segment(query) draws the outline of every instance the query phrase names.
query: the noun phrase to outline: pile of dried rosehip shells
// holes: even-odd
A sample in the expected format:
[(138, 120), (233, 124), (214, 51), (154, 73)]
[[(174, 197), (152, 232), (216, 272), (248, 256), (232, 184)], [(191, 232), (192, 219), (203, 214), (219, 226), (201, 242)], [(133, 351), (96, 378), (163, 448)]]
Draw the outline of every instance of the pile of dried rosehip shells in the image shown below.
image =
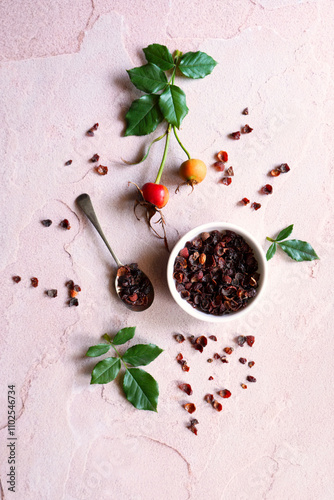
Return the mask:
[(205, 313), (215, 315), (226, 315), (237, 311), (247, 306), (250, 299), (256, 296), (260, 276), (258, 272), (258, 263), (251, 248), (246, 242), (243, 237), (230, 230), (222, 231), (215, 230), (210, 232), (205, 232), (186, 244), (175, 259), (173, 274), (177, 291), (191, 306)]
[(151, 283), (144, 273), (139, 269), (136, 263), (130, 265), (122, 266), (118, 269), (117, 273), (118, 281), (117, 281), (119, 296), (124, 302), (132, 306), (143, 306), (147, 304), (149, 296), (152, 291)]

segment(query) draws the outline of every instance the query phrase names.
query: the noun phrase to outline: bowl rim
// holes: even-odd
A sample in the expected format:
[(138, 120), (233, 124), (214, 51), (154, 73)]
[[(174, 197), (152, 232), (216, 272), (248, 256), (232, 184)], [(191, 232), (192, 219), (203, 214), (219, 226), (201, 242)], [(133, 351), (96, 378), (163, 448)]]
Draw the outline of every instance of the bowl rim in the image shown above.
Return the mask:
[[(173, 298), (180, 307), (188, 314), (199, 320), (214, 323), (221, 323), (239, 319), (250, 312), (258, 303), (266, 287), (268, 271), (265, 252), (258, 242), (248, 231), (237, 225), (230, 223), (218, 221), (201, 224), (190, 230), (179, 239), (174, 246), (170, 254), (167, 265), (167, 281), (170, 292)], [(257, 294), (247, 306), (241, 310), (231, 314), (218, 316), (208, 314), (198, 310), (189, 305), (186, 300), (181, 298), (180, 294), (176, 291), (175, 282), (173, 275), (174, 261), (180, 250), (184, 247), (185, 243), (205, 231), (209, 232), (215, 230), (221, 231), (228, 230), (233, 231), (242, 236), (252, 249), (259, 264), (261, 279), (257, 290)]]

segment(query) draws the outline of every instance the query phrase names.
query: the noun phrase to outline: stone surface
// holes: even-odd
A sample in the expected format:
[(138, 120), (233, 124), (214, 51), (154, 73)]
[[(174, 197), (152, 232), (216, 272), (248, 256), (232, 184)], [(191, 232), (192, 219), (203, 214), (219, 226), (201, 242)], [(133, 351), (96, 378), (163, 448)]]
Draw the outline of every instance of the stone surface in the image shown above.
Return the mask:
[[(333, 494), (333, 440), (332, 337), (333, 303), (331, 296), (333, 241), (333, 76), (333, 1), (265, 0), (179, 3), (175, 1), (117, 2), (38, 2), (2, 3), (0, 32), (1, 210), (0, 231), (1, 259), (0, 448), (0, 500), (9, 500), (7, 384), (16, 385), (16, 498), (25, 500), (176, 499), (331, 499)], [(165, 273), (169, 253), (132, 212), (135, 190), (128, 180), (140, 185), (155, 178), (164, 146), (155, 144), (147, 161), (139, 166), (127, 166), (121, 160), (137, 161), (149, 143), (149, 137), (124, 137), (124, 116), (132, 100), (141, 94), (130, 85), (126, 70), (145, 63), (141, 49), (154, 42), (167, 44), (170, 50), (205, 51), (220, 63), (205, 80), (176, 80), (186, 93), (189, 110), (179, 134), (190, 153), (208, 163), (208, 176), (190, 197), (186, 186), (174, 193), (179, 182), (177, 167), (186, 157), (173, 138), (162, 181), (170, 188), (170, 201), (164, 210), (171, 249), (179, 236), (197, 225), (214, 220), (230, 221), (250, 231), (267, 250), (266, 236), (274, 236), (286, 225), (294, 223), (293, 237), (311, 242), (322, 260), (295, 264), (280, 251), (269, 264), (269, 282), (265, 297), (249, 315), (221, 326), (197, 321), (180, 310), (169, 295)], [(119, 383), (88, 385), (95, 360), (84, 358), (88, 347), (99, 342), (103, 333), (115, 334), (121, 327), (137, 325), (136, 341), (157, 343), (165, 352), (146, 369), (158, 380), (160, 389), (158, 413), (137, 411), (124, 399)], [(75, 206), (75, 197), (88, 191), (109, 241), (122, 262), (136, 262), (151, 277), (157, 294), (153, 307), (138, 315), (124, 308), (112, 289), (115, 265), (96, 233)], [(255, 347), (236, 348), (228, 365), (205, 360), (233, 343), (237, 334), (255, 334)], [(181, 406), (189, 399), (177, 387), (182, 380), (192, 385), (199, 423), (197, 437), (186, 429), (190, 417)], [(217, 181), (223, 176), (212, 167), (217, 151), (227, 150), (236, 175), (228, 188)], [(187, 342), (179, 346), (172, 337), (174, 333), (217, 335), (218, 343), (210, 342), (202, 355)], [(233, 392), (218, 414), (202, 398), (225, 387)], [(70, 278), (81, 286), (78, 308), (69, 308), (66, 283)], [(240, 386), (250, 370), (238, 362), (240, 355), (256, 362), (250, 373), (258, 379), (244, 391)], [(110, 171), (105, 177), (97, 176), (89, 159), (96, 152)], [(286, 161), (292, 171), (270, 181), (267, 172)], [(227, 136), (247, 123), (255, 130), (235, 142)], [(263, 205), (257, 213), (238, 203), (244, 196)], [(181, 351), (192, 369), (184, 374), (174, 358)], [(275, 188), (271, 196), (260, 195), (260, 188), (269, 181)], [(101, 125), (93, 138), (84, 134), (97, 121)], [(44, 295), (50, 287), (59, 290), (56, 299)], [(65, 217), (71, 222), (69, 232), (58, 225)], [(54, 222), (48, 229), (39, 222), (47, 217)], [(29, 284), (34, 275), (40, 280), (37, 289)], [(13, 275), (21, 275), (21, 283), (12, 283)], [(249, 116), (240, 113), (248, 105)]]

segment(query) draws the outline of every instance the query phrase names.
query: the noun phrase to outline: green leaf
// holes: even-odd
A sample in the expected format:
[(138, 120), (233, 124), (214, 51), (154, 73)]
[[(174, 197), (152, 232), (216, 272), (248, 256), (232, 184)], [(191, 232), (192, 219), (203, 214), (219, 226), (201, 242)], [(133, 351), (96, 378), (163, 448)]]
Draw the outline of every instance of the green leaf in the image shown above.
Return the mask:
[(105, 384), (115, 379), (121, 367), (121, 362), (119, 358), (114, 357), (110, 357), (103, 360), (96, 364), (92, 372), (91, 384)]
[(97, 357), (104, 354), (108, 352), (111, 346), (106, 344), (97, 344), (99, 345), (92, 346), (89, 348), (86, 354), (86, 356), (93, 357)]
[(159, 391), (158, 384), (154, 378), (150, 374), (139, 368), (128, 368), (124, 376), (123, 388), (128, 401), (132, 403), (135, 408), (143, 410), (157, 411), (157, 406)]
[(147, 135), (154, 131), (163, 118), (158, 104), (159, 96), (155, 95), (146, 95), (133, 102), (126, 116), (127, 126), (125, 134), (127, 136), (134, 135), (138, 136)]
[(288, 255), (293, 259), (297, 261), (310, 261), (315, 260), (319, 258), (314, 250), (310, 244), (306, 242), (299, 240), (287, 240), (281, 243), (278, 243), (284, 252)]
[(150, 363), (160, 355), (164, 351), (157, 346), (153, 344), (138, 344), (128, 349), (123, 356), (123, 361), (130, 364), (135, 367), (148, 365)]
[(128, 327), (120, 330), (116, 335), (112, 341), (113, 345), (121, 345), (125, 343), (129, 340), (133, 338), (135, 334), (136, 327)]
[(127, 71), (129, 75), (131, 81), (138, 89), (148, 93), (155, 93), (162, 90), (166, 87), (167, 83), (167, 78), (164, 72), (157, 66), (154, 64), (150, 63), (143, 66), (131, 69)]
[(158, 44), (152, 44), (147, 47), (143, 49), (147, 61), (156, 65), (164, 71), (172, 69), (175, 65), (171, 54), (166, 46)]
[(186, 76), (194, 79), (203, 78), (208, 75), (212, 72), (217, 63), (212, 57), (203, 52), (197, 51), (199, 52), (189, 52), (183, 55), (180, 62), (179, 67), (180, 71)]
[(170, 85), (160, 96), (159, 105), (164, 117), (167, 121), (178, 128), (179, 128), (182, 121), (188, 112), (188, 108), (186, 104), (186, 97), (184, 92), (178, 87), (174, 85)]
[(272, 243), (269, 248), (266, 254), (266, 260), (268, 261), (273, 257), (276, 252), (277, 247), (276, 243)]
[(281, 231), (276, 238), (275, 241), (281, 241), (289, 237), (292, 232), (293, 228), (293, 224), (292, 224)]

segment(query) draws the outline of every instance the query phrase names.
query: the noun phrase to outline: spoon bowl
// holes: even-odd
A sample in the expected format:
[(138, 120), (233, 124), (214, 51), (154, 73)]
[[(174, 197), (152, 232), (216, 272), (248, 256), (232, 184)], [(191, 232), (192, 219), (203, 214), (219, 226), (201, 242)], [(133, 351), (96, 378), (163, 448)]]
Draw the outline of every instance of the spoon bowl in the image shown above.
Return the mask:
[(77, 197), (76, 202), (82, 211), (90, 221), (104, 242), (116, 263), (118, 268), (115, 283), (116, 293), (126, 307), (135, 312), (140, 312), (149, 308), (153, 302), (154, 298), (154, 290), (151, 282), (144, 272), (140, 270), (135, 263), (123, 265), (112, 250), (103, 232), (98, 220), (89, 195), (85, 193)]

